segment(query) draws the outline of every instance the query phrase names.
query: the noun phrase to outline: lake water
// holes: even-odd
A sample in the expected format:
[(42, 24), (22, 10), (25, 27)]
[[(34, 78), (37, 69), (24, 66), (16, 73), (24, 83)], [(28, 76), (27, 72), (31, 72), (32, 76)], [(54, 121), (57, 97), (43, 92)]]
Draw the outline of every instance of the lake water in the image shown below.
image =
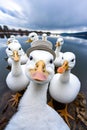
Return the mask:
[[(71, 38), (67, 37), (69, 38), (64, 38), (64, 44), (62, 48), (62, 52), (70, 51), (75, 53), (76, 57), (76, 65), (72, 70), (72, 74), (73, 72), (76, 76), (77, 75), (81, 82), (81, 91), (83, 91), (86, 96), (87, 94), (87, 40), (82, 39), (78, 38)], [(6, 43), (7, 39), (6, 38), (4, 39), (0, 39), (0, 97), (7, 91), (9, 90), (7, 86), (5, 81), (6, 77), (9, 72), (10, 71), (5, 68), (9, 65), (8, 64), (5, 59), (7, 56), (5, 52), (6, 46), (7, 48)], [(17, 38), (21, 44), (25, 52), (30, 46), (30, 45), (25, 43), (25, 42), (27, 38), (28, 37), (25, 36), (21, 37), (17, 37)], [(56, 38), (50, 37), (48, 37), (48, 41), (49, 39), (53, 44), (54, 45), (56, 41)]]

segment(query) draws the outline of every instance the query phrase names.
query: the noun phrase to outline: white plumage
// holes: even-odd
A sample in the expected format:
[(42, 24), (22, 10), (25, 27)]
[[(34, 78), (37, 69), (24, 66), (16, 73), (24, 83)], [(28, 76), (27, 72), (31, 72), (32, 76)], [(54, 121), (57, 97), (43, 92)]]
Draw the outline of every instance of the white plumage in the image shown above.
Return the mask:
[(56, 42), (56, 46), (55, 44), (56, 48), (55, 51), (56, 57), (54, 62), (55, 66), (56, 67), (62, 66), (61, 65), (62, 57), (63, 53), (61, 51), (60, 53), (63, 43), (64, 45), (64, 41), (62, 37), (59, 37)]
[(78, 94), (79, 93), (81, 84), (78, 78), (78, 77), (71, 73), (71, 69), (75, 66), (76, 59), (74, 54), (71, 52), (65, 52), (63, 55), (62, 64), (64, 65), (58, 69), (58, 72), (60, 73), (55, 74), (53, 78), (50, 83), (49, 91), (51, 96), (52, 96), (52, 98), (59, 102), (64, 103), (69, 103), (73, 101), (76, 97)]
[(47, 35), (48, 34), (44, 33), (42, 35), (42, 40), (46, 41), (47, 39)]
[[(21, 64), (26, 64), (27, 61), (28, 61), (28, 58), (25, 52), (24, 52), (24, 50), (22, 49), (22, 54), (20, 58), (20, 62)], [(15, 45), (17, 44), (21, 45), (18, 40), (15, 39), (15, 37), (12, 37), (8, 39), (9, 40), (9, 44), (8, 45), (9, 46), (9, 44), (11, 44), (12, 43), (11, 47), (13, 45), (13, 49)], [(9, 56), (7, 60), (9, 65), (11, 66), (12, 65), (12, 59)], [(6, 51), (8, 48), (6, 48)], [(14, 36), (12, 35), (12, 36)], [(9, 39), (10, 39), (10, 40)], [(14, 44), (13, 44), (14, 43)]]
[(28, 38), (26, 42), (27, 43), (31, 43), (31, 47), (32, 46), (32, 42), (35, 41), (39, 40), (37, 33), (33, 32), (31, 32), (28, 36)]
[(11, 35), (10, 38), (7, 39), (7, 45), (8, 45), (12, 42), (14, 41), (12, 40), (16, 40), (17, 41), (14, 35)]
[(25, 65), (21, 65), (20, 63), (20, 59), (21, 57), (24, 53), (22, 48), (20, 44), (16, 43), (18, 44), (14, 43), (16, 41), (13, 41), (13, 42), (9, 44), (6, 50), (6, 52), (8, 56), (11, 60), (12, 65), (11, 66), (11, 70), (7, 76), (6, 78), (6, 82), (9, 88), (14, 91), (19, 91), (25, 89), (29, 82), (29, 80), (25, 74)]
[(12, 118), (7, 126), (5, 130), (70, 130), (66, 123), (64, 121), (56, 111), (51, 108), (51, 107), (47, 105), (46, 100), (47, 102), (47, 92), (48, 84), (52, 78), (54, 74), (54, 65), (52, 61), (53, 59), (53, 55), (50, 53), (45, 51), (39, 50), (35, 50), (30, 53), (30, 59), (27, 64), (26, 71), (26, 73), (29, 79), (30, 79), (30, 83), (19, 104), (18, 111)]

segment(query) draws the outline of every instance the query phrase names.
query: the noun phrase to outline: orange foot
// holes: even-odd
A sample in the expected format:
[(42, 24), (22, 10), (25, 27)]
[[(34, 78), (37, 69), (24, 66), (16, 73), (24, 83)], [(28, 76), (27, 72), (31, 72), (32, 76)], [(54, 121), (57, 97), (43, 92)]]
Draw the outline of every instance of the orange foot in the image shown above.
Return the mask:
[(16, 95), (12, 95), (12, 98), (7, 102), (13, 102), (12, 105), (13, 106), (17, 106), (19, 101), (19, 97), (23, 96), (19, 93), (14, 94)]
[(57, 111), (59, 112), (61, 116), (64, 116), (65, 120), (70, 127), (70, 125), (68, 119), (68, 117), (72, 119), (73, 120), (75, 119), (68, 113), (67, 108), (67, 104), (64, 109), (60, 110)]
[(53, 100), (51, 99), (48, 103), (49, 106), (53, 108), (54, 108), (53, 104)]

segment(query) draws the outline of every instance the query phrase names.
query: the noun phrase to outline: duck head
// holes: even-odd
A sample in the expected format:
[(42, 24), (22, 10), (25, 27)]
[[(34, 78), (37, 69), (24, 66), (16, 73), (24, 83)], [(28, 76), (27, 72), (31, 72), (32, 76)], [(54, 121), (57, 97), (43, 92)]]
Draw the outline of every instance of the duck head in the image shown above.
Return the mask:
[(71, 52), (66, 52), (63, 54), (62, 61), (62, 66), (58, 68), (57, 72), (59, 73), (63, 73), (68, 70), (70, 70), (75, 66), (76, 60), (75, 54)]
[(62, 37), (59, 37), (56, 42), (55, 46), (57, 47), (61, 47), (64, 43), (64, 41)]
[(35, 50), (31, 52), (29, 56), (29, 61), (27, 62), (26, 69), (26, 73), (29, 79), (33, 81), (34, 82), (36, 82), (40, 84), (44, 83), (48, 83), (50, 81), (54, 74), (54, 66), (53, 61), (54, 59), (52, 54), (46, 51), (42, 50)]
[(38, 40), (38, 35), (34, 32), (33, 32), (29, 34), (28, 38), (29, 39), (25, 42), (28, 43)]
[(14, 35), (11, 35), (9, 39), (8, 37), (7, 44), (8, 45), (14, 40), (16, 40)]
[(6, 50), (6, 53), (8, 57), (9, 57), (16, 62), (17, 62), (21, 59), (20, 58), (24, 53), (24, 52), (20, 44), (17, 40), (15, 40), (11, 42), (8, 46)]
[(47, 39), (47, 35), (48, 34), (44, 33), (42, 35), (42, 40), (46, 41)]

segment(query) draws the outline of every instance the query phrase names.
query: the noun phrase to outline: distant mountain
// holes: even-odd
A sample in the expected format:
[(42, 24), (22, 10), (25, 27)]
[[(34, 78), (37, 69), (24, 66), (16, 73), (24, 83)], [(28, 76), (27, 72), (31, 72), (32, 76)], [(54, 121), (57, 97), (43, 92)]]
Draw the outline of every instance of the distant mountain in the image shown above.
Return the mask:
[(61, 36), (65, 36), (76, 37), (80, 38), (87, 39), (87, 32), (78, 32), (74, 33), (61, 33)]

